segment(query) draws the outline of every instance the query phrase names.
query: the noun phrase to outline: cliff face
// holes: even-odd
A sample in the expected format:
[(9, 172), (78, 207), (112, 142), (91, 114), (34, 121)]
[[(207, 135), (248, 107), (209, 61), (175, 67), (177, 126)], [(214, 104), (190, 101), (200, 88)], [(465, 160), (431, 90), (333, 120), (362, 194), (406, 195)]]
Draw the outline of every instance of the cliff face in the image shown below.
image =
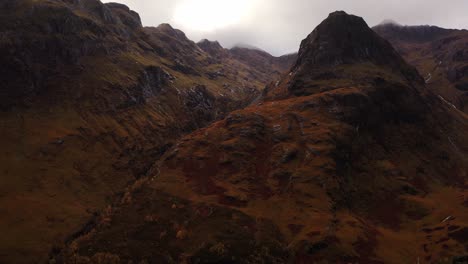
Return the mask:
[(298, 59), (287, 79), (289, 83), (287, 88), (289, 92), (296, 95), (311, 94), (328, 89), (333, 89), (345, 85), (369, 84), (373, 78), (392, 74), (394, 78), (415, 82), (422, 81), (415, 69), (407, 65), (390, 44), (373, 32), (362, 18), (348, 15), (341, 11), (333, 13), (314, 30), (301, 44)]
[(348, 15), (342, 11), (338, 11), (330, 14), (328, 18), (321, 23), (301, 44), (298, 61), (295, 68), (305, 65), (305, 66), (318, 67), (333, 65), (350, 64), (369, 61), (379, 65), (394, 66), (398, 68), (403, 64), (401, 59), (396, 53), (389, 43), (379, 37), (370, 29), (362, 18), (356, 16)]
[(269, 76), (234, 58), (218, 61), (187, 38), (184, 33), (165, 24), (155, 28), (143, 28), (138, 14), (121, 4), (104, 4), (96, 0), (9, 0), (0, 2), (0, 123), (0, 176), (2, 183), (0, 187), (0, 231), (4, 234), (0, 240), (0, 263), (29, 263), (44, 262), (53, 245), (60, 245), (114, 198), (119, 196), (126, 185), (145, 175), (152, 164), (181, 136), (223, 117), (230, 111), (244, 107), (260, 94)]
[(374, 29), (379, 35), (389, 40), (409, 63), (415, 66), (426, 81), (427, 87), (462, 111), (467, 112), (468, 98), (467, 88), (468, 68), (467, 63), (468, 31), (464, 30), (455, 30), (447, 29), (431, 26), (402, 26), (389, 24), (376, 26)]
[[(141, 26), (138, 15), (127, 10), (118, 5), (104, 5), (97, 1), (80, 1), (76, 2), (60, 1), (30, 1), (22, 0), (14, 2), (10, 7), (5, 7), (1, 15), (2, 27), (1, 25), (2, 38), (0, 43), (2, 52), (2, 64), (9, 67), (2, 67), (1, 77), (2, 87), (2, 95), (0, 105), (3, 110), (19, 104), (28, 104), (35, 96), (47, 93), (46, 89), (53, 89), (60, 85), (56, 80), (73, 74), (66, 71), (83, 71), (84, 58), (103, 56), (110, 54), (116, 55), (134, 47), (129, 43), (137, 38), (137, 31)], [(72, 93), (70, 88), (60, 93)]]
[(278, 82), (268, 85), (261, 101), (244, 109), (232, 112), (226, 118), (186, 136), (157, 161), (144, 179), (129, 187), (122, 199), (116, 202), (94, 221), (89, 231), (73, 240), (55, 259), (59, 262), (91, 263), (102, 260), (124, 263), (140, 261), (241, 263), (309, 263), (323, 261), (333, 263), (398, 263), (423, 261), (430, 262), (450, 258), (455, 261), (467, 248), (468, 216), (466, 206), (468, 163), (468, 121), (464, 115), (427, 89), (423, 78), (399, 56), (389, 43), (372, 31), (361, 18), (340, 12), (332, 14), (303, 41), (295, 67)]

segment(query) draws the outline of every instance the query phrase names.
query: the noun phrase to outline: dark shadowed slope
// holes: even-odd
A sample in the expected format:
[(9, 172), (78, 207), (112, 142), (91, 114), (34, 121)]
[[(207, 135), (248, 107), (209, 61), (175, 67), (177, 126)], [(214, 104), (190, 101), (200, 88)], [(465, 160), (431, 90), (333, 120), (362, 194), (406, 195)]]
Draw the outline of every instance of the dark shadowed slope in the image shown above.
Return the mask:
[(468, 121), (462, 113), (448, 105), (425, 87), (423, 78), (399, 56), (389, 43), (372, 31), (361, 18), (341, 12), (331, 14), (302, 44), (298, 60), (292, 71), (279, 82), (268, 86), (263, 102), (231, 113), (227, 118), (184, 137), (154, 165), (149, 175), (128, 188), (122, 199), (115, 202), (97, 218), (92, 229), (70, 243), (54, 260), (61, 262), (94, 263), (98, 261), (164, 263), (414, 263), (448, 262), (462, 257), (467, 253), (468, 193)]
[(445, 29), (433, 26), (402, 26), (391, 24), (384, 24), (373, 28), (378, 34), (390, 41), (408, 62), (417, 68), (426, 81), (427, 87), (462, 111), (468, 112), (468, 30), (459, 30)]
[(344, 12), (336, 12), (331, 14), (329, 18), (321, 23), (306, 39), (302, 41), (298, 59), (289, 76), (282, 81), (289, 81), (286, 95), (291, 94), (299, 95), (304, 94), (311, 94), (324, 91), (328, 89), (335, 89), (341, 86), (357, 85), (361, 84), (366, 85), (378, 78), (388, 74), (402, 81), (417, 82), (422, 80), (415, 69), (407, 64), (387, 41), (379, 37), (370, 29), (362, 18), (344, 15)]
[(119, 4), (104, 4), (96, 0), (1, 0), (0, 5), (0, 230), (0, 263), (43, 263), (54, 245), (60, 245), (78, 231), (108, 203), (121, 195), (125, 187), (146, 174), (151, 165), (182, 135), (204, 126), (233, 110), (241, 108), (258, 96), (269, 78), (268, 74), (234, 58), (218, 61), (187, 38), (184, 33), (165, 24), (155, 28), (142, 28), (138, 14)]
[[(216, 41), (210, 41), (205, 39), (196, 44), (213, 57), (221, 61), (230, 59), (242, 62), (252, 68), (261, 73), (254, 76), (255, 72), (253, 72), (251, 78), (255, 80), (260, 80), (266, 82), (278, 79), (285, 72), (289, 71), (297, 58), (297, 54), (295, 53), (286, 55), (279, 57), (275, 57), (259, 49), (240, 47), (236, 47), (229, 49), (225, 49)], [(264, 75), (270, 77), (264, 79)]]

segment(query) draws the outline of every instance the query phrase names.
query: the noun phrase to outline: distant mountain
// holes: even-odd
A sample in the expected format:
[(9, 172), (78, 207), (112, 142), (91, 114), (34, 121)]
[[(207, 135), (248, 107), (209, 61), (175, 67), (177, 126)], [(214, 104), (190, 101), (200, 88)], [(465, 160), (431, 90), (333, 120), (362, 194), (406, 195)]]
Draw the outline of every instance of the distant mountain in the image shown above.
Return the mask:
[(245, 49), (256, 50), (265, 52), (264, 50), (260, 48), (253, 45), (248, 44), (244, 43), (239, 43), (235, 44), (232, 48), (238, 48)]
[(204, 39), (197, 43), (197, 44), (200, 48), (212, 56), (217, 58), (220, 59), (227, 58), (229, 55), (226, 49), (223, 48), (218, 41), (212, 41), (205, 39)]
[(275, 57), (266, 52), (259, 49), (248, 46), (243, 47), (237, 46), (230, 49), (225, 49), (216, 41), (210, 41), (205, 39), (196, 44), (204, 51), (221, 61), (232, 59), (239, 61), (271, 77), (272, 80), (279, 78), (281, 74), (287, 71), (293, 64), (297, 58), (297, 54), (290, 54), (279, 57)]
[(467, 50), (468, 46), (468, 30), (458, 30), (446, 29), (433, 26), (398, 26), (389, 24), (374, 27), (374, 30), (380, 35), (390, 41), (405, 58), (408, 62), (415, 66), (426, 80), (429, 88), (466, 113), (468, 113), (468, 54)]
[(231, 55), (236, 59), (245, 63), (263, 72), (270, 70), (272, 65), (275, 72), (269, 73), (279, 77), (279, 74), (289, 70), (297, 58), (297, 54), (292, 54), (286, 55), (279, 57), (275, 57), (261, 50), (236, 47), (229, 50)]
[(468, 215), (467, 211), (468, 153), (468, 120), (465, 115), (428, 89), (415, 68), (407, 64), (390, 43), (371, 30), (362, 18), (341, 12), (331, 13), (302, 43), (296, 63), (282, 79), (269, 85), (258, 103), (231, 113), (225, 118), (186, 136), (154, 163), (147, 176), (128, 188), (121, 198), (109, 207), (68, 244), (66, 248), (54, 257), (55, 261), (67, 263), (127, 262), (204, 263), (404, 263), (451, 261), (463, 261), (467, 246)]
[(390, 25), (401, 26), (402, 26), (402, 25), (394, 20), (390, 19), (386, 19), (384, 20), (376, 26)]

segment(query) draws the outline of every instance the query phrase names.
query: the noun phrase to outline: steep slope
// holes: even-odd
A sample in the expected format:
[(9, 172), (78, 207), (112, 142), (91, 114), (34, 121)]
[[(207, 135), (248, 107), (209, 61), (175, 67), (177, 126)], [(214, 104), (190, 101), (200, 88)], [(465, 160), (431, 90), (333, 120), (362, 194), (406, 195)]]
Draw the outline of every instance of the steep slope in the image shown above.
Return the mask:
[(416, 67), (427, 82), (427, 87), (464, 112), (468, 113), (468, 57), (467, 53), (468, 43), (468, 30), (459, 30), (445, 29), (433, 26), (403, 26), (392, 24), (383, 24), (373, 28), (377, 33), (391, 42), (408, 62)]
[(232, 113), (225, 119), (183, 138), (154, 165), (148, 177), (127, 189), (124, 198), (114, 203), (96, 219), (89, 231), (69, 244), (54, 260), (61, 262), (93, 263), (98, 261), (164, 263), (416, 263), (445, 263), (462, 260), (468, 249), (467, 225), (468, 165), (468, 121), (462, 113), (448, 105), (425, 87), (424, 81), (413, 67), (407, 65), (390, 44), (371, 30), (362, 18), (335, 11), (302, 42), (297, 63), (283, 80), (268, 87), (263, 102)]
[(406, 81), (412, 82), (421, 80), (415, 69), (407, 65), (388, 42), (381, 38), (375, 36), (367, 26), (364, 20), (336, 12), (331, 19), (323, 21), (306, 39), (302, 41), (298, 59), (289, 76), (283, 82), (287, 81), (286, 90), (276, 89), (271, 94), (283, 92), (283, 96), (296, 95), (306, 95), (351, 85), (367, 85), (378, 77), (383, 77), (387, 75)]
[[(275, 57), (262, 50), (251, 49), (239, 47), (235, 47), (229, 50), (233, 57), (238, 60), (246, 63), (251, 66), (264, 72), (274, 76), (278, 76), (285, 72), (290, 70), (291, 67), (294, 63), (297, 58), (297, 54), (293, 53), (293, 54), (284, 55), (279, 57)], [(267, 72), (272, 70), (270, 65), (273, 65), (273, 72)]]
[[(146, 174), (151, 165), (181, 136), (225, 116), (228, 112), (245, 106), (260, 94), (266, 83), (267, 75), (236, 59), (219, 62), (187, 38), (184, 33), (165, 24), (155, 28), (143, 28), (138, 14), (119, 4), (103, 4), (97, 0), (9, 0), (0, 2), (0, 142), (0, 233), (0, 263), (43, 263), (53, 246), (61, 244), (89, 221), (107, 204), (122, 193), (125, 187)], [(249, 78), (253, 73), (258, 79)]]
[(220, 62), (224, 63), (228, 63), (233, 60), (246, 64), (249, 68), (254, 69), (246, 81), (257, 80), (266, 83), (270, 81), (279, 79), (283, 73), (287, 72), (294, 63), (297, 57), (296, 53), (275, 57), (264, 51), (252, 48), (239, 47), (235, 47), (228, 50), (224, 48), (216, 41), (210, 41), (205, 39), (197, 43), (198, 46)]

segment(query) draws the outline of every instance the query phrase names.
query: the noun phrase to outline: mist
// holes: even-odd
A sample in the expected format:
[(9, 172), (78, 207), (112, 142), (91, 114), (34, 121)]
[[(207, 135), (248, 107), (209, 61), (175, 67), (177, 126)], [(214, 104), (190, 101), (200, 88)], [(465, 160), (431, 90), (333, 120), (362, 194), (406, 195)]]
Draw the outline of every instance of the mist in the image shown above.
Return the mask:
[(184, 31), (189, 38), (196, 42), (202, 39), (217, 40), (225, 47), (229, 48), (238, 44), (248, 44), (257, 47), (277, 56), (297, 51), (302, 40), (331, 12), (338, 10), (343, 10), (351, 14), (362, 16), (371, 27), (386, 19), (390, 19), (404, 25), (435, 25), (446, 28), (456, 28), (461, 29), (468, 28), (468, 1), (462, 0), (441, 1), (437, 0), (395, 0), (391, 1), (373, 0), (329, 0), (325, 1), (311, 0), (251, 0), (252, 6), (251, 12), (236, 24), (207, 31), (194, 29), (188, 25), (180, 23), (174, 18), (178, 6), (188, 0), (119, 0), (118, 2), (128, 5), (132, 9), (139, 13), (145, 26), (156, 26), (162, 23), (169, 23), (173, 26)]

